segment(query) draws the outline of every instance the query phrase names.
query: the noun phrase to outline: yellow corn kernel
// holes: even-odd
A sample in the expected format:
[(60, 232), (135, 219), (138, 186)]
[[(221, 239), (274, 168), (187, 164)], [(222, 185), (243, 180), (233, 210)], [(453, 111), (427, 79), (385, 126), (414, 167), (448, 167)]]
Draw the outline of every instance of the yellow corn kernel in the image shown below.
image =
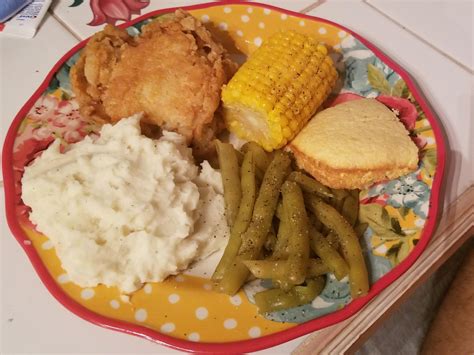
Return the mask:
[(325, 46), (318, 43), (315, 38), (292, 31), (282, 31), (275, 34), (263, 43), (261, 47), (254, 52), (222, 90), (223, 111), (226, 124), (229, 130), (244, 139), (256, 142), (269, 151), (282, 147), (298, 133), (327, 97), (335, 85), (337, 78), (337, 72)]

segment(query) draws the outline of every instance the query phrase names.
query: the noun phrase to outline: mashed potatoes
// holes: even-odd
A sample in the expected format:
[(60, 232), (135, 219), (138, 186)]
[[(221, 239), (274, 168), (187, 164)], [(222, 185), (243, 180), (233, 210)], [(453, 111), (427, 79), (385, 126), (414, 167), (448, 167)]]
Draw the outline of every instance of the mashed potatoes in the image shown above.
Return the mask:
[(89, 137), (68, 147), (64, 153), (60, 153), (60, 141), (56, 141), (26, 169), (22, 181), (22, 197), (25, 204), (31, 207), (30, 219), (53, 243), (64, 268), (72, 281), (83, 287), (89, 287), (98, 285), (117, 286), (124, 292), (131, 292), (141, 287), (142, 283), (159, 281), (186, 268), (192, 261), (203, 258), (224, 246), (229, 232), (224, 215), (223, 191), (220, 173), (204, 162), (200, 171), (193, 161), (191, 150), (187, 148), (183, 137), (175, 133), (167, 132), (158, 140), (152, 140), (140, 134), (139, 116), (133, 116), (114, 125), (104, 125), (98, 139), (94, 141)]

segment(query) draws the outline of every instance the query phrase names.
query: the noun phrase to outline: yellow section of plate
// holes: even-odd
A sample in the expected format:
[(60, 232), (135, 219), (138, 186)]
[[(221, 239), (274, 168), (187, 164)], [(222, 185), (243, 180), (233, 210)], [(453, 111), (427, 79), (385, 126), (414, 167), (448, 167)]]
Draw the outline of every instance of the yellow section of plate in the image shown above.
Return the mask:
[[(295, 326), (295, 324), (274, 322), (265, 319), (257, 313), (257, 308), (249, 302), (243, 291), (232, 297), (212, 291), (210, 280), (185, 275), (169, 278), (165, 282), (147, 284), (140, 290), (127, 297), (121, 296), (118, 289), (101, 286), (90, 288), (82, 288), (70, 282), (67, 275), (64, 271), (51, 243), (46, 237), (29, 229), (24, 229), (52, 276), (63, 290), (75, 301), (92, 311), (107, 317), (144, 326), (177, 338), (205, 342), (225, 342), (249, 339), (274, 333)], [(325, 23), (295, 17), (273, 10), (244, 4), (240, 5), (225, 5), (189, 11), (196, 17), (206, 23), (218, 40), (222, 41), (234, 54), (238, 52), (247, 55), (257, 48), (268, 36), (281, 29), (291, 29), (313, 35), (330, 46), (337, 46), (346, 35), (344, 31)]]

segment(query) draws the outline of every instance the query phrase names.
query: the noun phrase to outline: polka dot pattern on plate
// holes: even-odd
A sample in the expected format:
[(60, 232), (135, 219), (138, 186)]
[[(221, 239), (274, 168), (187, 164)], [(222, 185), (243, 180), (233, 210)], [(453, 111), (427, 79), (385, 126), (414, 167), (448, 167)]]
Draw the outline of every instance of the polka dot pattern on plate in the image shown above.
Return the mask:
[(141, 308), (137, 310), (136, 311), (134, 316), (136, 321), (141, 322), (147, 321), (146, 320), (148, 315), (146, 310), (142, 308)]
[(45, 242), (42, 245), (42, 249), (47, 250), (49, 250), (53, 248), (53, 243), (49, 240)]
[(224, 320), (224, 328), (229, 329), (233, 329), (237, 327), (237, 321), (235, 319), (231, 318)]
[(306, 26), (305, 25), (305, 21), (304, 20), (300, 20), (302, 21), (299, 21), (299, 25), (302, 27)]
[(236, 34), (240, 37), (242, 37), (244, 35), (243, 32), (244, 31), (238, 30), (237, 29)]
[(262, 43), (262, 38), (260, 37), (256, 37), (254, 40), (254, 44), (258, 47), (260, 47)]
[(426, 140), (427, 144), (431, 145), (435, 143), (435, 139), (432, 137), (427, 137)]
[(251, 338), (255, 338), (260, 336), (261, 334), (261, 330), (260, 328), (255, 326), (249, 329), (248, 334)]
[(114, 299), (109, 302), (110, 306), (114, 309), (116, 309), (120, 308), (120, 303), (116, 300)]
[(265, 24), (262, 22), (261, 22), (258, 24), (259, 28), (264, 29), (265, 28)]
[(208, 283), (205, 283), (203, 286), (204, 289), (208, 291), (212, 290), (212, 285)]
[(204, 24), (205, 23), (209, 22), (210, 19), (208, 15), (205, 15), (201, 16), (201, 20)]
[(171, 323), (166, 323), (162, 325), (160, 329), (162, 331), (160, 332), (168, 333), (173, 332), (176, 328), (175, 324), (170, 322)]
[(271, 10), (269, 9), (264, 9), (263, 12), (265, 15), (269, 15), (271, 12)]
[(280, 20), (287, 20), (288, 16), (287, 14), (281, 14), (280, 18), (282, 19)]
[(225, 7), (223, 11), (227, 14), (232, 12), (232, 9), (229, 7)]
[(180, 297), (178, 294), (172, 294), (168, 296), (168, 301), (173, 304), (177, 303), (178, 301), (179, 303)]
[(200, 336), (199, 333), (195, 332), (188, 334), (188, 340), (196, 342), (200, 340)]
[(220, 30), (227, 31), (228, 27), (227, 23), (223, 22), (221, 22), (218, 27), (219, 27)]
[(208, 312), (207, 308), (203, 307), (200, 307), (196, 309), (195, 314), (197, 319), (202, 320), (206, 319), (208, 316)]
[(327, 33), (327, 29), (325, 27), (321, 27), (318, 29), (318, 33), (323, 35)]
[(144, 287), (143, 289), (146, 294), (151, 294), (153, 289), (151, 284), (147, 283)]
[(94, 297), (95, 293), (95, 291), (94, 290), (90, 288), (86, 288), (81, 291), (81, 298), (85, 300), (88, 300)]
[(69, 276), (65, 273), (64, 273), (60, 275), (59, 275), (57, 279), (58, 282), (62, 284), (64, 284), (70, 282), (70, 280)]
[(242, 301), (241, 297), (239, 296), (241, 295), (236, 295), (229, 297), (230, 301), (233, 305), (237, 306), (241, 305)]
[(253, 8), (251, 7), (249, 7), (248, 6), (247, 11), (249, 14), (253, 13)]
[(242, 15), (241, 18), (242, 22), (247, 23), (249, 22), (250, 18), (248, 15)]
[(344, 31), (340, 31), (338, 32), (338, 36), (339, 38), (343, 38), (348, 34)]

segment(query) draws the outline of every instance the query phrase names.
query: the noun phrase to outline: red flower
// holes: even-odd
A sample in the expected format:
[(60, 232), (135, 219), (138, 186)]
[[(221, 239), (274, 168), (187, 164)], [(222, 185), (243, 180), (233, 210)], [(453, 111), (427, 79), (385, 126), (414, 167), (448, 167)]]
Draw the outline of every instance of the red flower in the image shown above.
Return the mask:
[(126, 21), (130, 20), (132, 14), (140, 14), (140, 10), (141, 10), (149, 5), (149, 0), (91, 0), (90, 5), (94, 16), (93, 20), (88, 24), (92, 26), (97, 26), (105, 23), (114, 24), (119, 20)]
[[(412, 131), (415, 127), (416, 120), (418, 114), (415, 106), (408, 100), (403, 98), (391, 96), (383, 95), (379, 95), (375, 99), (391, 109), (396, 111), (399, 113), (397, 115), (400, 120), (405, 126), (408, 131)], [(337, 96), (329, 103), (329, 107), (335, 106), (342, 103), (349, 101), (361, 99), (364, 97), (357, 94), (351, 93), (344, 93)]]
[(420, 135), (414, 135), (416, 136), (411, 136), (412, 141), (414, 142), (417, 147), (421, 150), (427, 145), (427, 141), (426, 138)]
[(414, 129), (416, 121), (418, 114), (415, 106), (408, 100), (403, 98), (391, 96), (381, 95), (375, 98), (387, 106), (398, 111), (398, 115), (401, 122), (405, 125), (406, 129), (410, 131)]

